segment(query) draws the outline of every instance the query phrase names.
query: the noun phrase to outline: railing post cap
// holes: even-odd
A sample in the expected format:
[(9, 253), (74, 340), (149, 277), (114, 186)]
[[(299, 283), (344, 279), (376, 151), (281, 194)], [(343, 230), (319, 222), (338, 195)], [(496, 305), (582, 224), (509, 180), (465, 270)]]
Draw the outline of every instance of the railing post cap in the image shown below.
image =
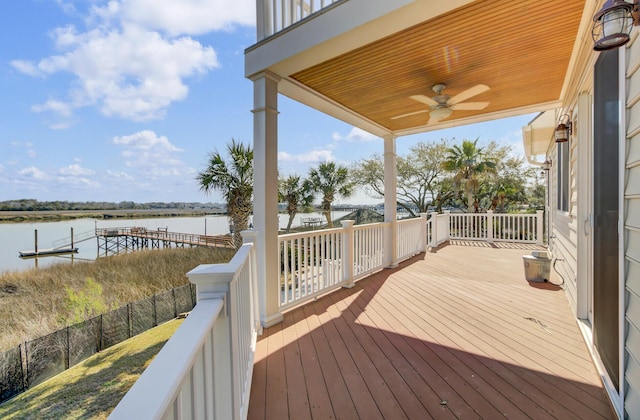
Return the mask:
[(347, 228), (353, 227), (353, 226), (355, 223), (355, 221), (353, 220), (342, 220), (341, 223), (342, 227)]
[(255, 243), (258, 236), (258, 232), (255, 230), (245, 230), (241, 232), (241, 235), (243, 239), (243, 243)]
[(492, 214), (495, 212), (492, 210), (487, 210), (487, 214)]
[(229, 264), (201, 264), (186, 274), (190, 282), (197, 285), (228, 285), (233, 277), (233, 272), (230, 271)]

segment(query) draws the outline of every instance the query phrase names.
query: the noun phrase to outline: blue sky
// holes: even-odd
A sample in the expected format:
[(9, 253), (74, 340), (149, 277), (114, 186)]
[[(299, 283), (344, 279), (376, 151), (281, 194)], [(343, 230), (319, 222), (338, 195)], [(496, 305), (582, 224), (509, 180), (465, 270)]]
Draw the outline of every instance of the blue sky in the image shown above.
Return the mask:
[[(208, 151), (223, 149), (231, 138), (248, 143), (252, 142), (252, 83), (243, 77), (244, 49), (255, 42), (255, 0), (4, 0), (0, 9), (0, 201), (23, 198), (76, 201), (221, 201), (218, 195), (204, 196), (194, 179), (197, 172), (205, 167)], [(308, 168), (326, 160), (347, 164), (383, 151), (383, 141), (344, 123), (280, 96), (279, 141), (279, 170), (284, 174), (307, 174)], [(442, 138), (493, 140), (512, 145), (522, 154), (521, 128), (535, 116), (530, 114), (508, 119), (399, 138), (396, 146), (400, 155), (418, 141), (433, 141)], [(360, 194), (345, 202), (378, 202)]]

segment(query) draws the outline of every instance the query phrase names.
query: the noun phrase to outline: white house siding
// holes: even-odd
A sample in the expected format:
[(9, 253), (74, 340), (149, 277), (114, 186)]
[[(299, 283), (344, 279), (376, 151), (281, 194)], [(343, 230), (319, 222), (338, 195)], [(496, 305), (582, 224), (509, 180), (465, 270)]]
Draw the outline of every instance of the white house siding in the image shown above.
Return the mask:
[(577, 153), (576, 145), (578, 140), (573, 136), (570, 143), (569, 169), (570, 173), (569, 184), (569, 206), (568, 213), (557, 209), (558, 170), (559, 162), (555, 162), (557, 155), (557, 151), (555, 143), (551, 154), (553, 163), (553, 173), (550, 210), (553, 215), (552, 225), (553, 229), (550, 244), (553, 255), (558, 260), (554, 263), (555, 268), (565, 281), (567, 297), (575, 313), (577, 305), (577, 231), (577, 193), (576, 189), (577, 181), (576, 177)]
[(634, 36), (626, 51), (626, 103), (627, 107), (626, 118), (626, 135), (627, 141), (625, 159), (626, 165), (624, 191), (624, 249), (625, 261), (624, 266), (625, 284), (627, 303), (625, 311), (625, 393), (624, 398), (626, 415), (630, 418), (636, 418), (640, 412), (640, 42), (636, 28)]

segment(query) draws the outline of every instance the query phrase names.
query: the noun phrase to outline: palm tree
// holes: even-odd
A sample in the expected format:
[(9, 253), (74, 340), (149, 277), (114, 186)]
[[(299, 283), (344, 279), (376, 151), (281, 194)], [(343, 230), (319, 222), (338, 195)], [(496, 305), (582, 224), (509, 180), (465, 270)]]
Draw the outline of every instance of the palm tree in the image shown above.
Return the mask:
[(217, 191), (221, 193), (226, 202), (228, 216), (230, 217), (233, 228), (233, 243), (238, 249), (242, 244), (241, 232), (247, 229), (249, 224), (249, 217), (252, 211), (253, 179), (253, 149), (232, 139), (227, 145), (227, 150), (230, 160), (226, 161), (219, 151), (210, 152), (208, 166), (196, 176), (201, 189), (206, 193)]
[(288, 203), (286, 209), (289, 216), (288, 224), (285, 232), (289, 233), (294, 218), (298, 211), (303, 210), (310, 206), (312, 204), (314, 197), (310, 182), (308, 180), (304, 180), (299, 176), (294, 174), (287, 177), (287, 178), (279, 180), (279, 201)]
[(454, 172), (454, 185), (463, 190), (467, 198), (467, 212), (474, 212), (474, 196), (479, 187), (478, 174), (486, 172), (492, 172), (495, 167), (495, 163), (489, 160), (485, 160), (485, 155), (483, 149), (477, 147), (478, 138), (475, 141), (463, 140), (462, 145), (455, 145), (447, 150), (447, 155), (443, 164), (443, 169)]
[(333, 162), (323, 162), (316, 168), (311, 168), (309, 172), (309, 181), (314, 192), (318, 192), (322, 194), (322, 198), (321, 209), (326, 218), (329, 229), (333, 227), (331, 216), (331, 206), (333, 201), (339, 196), (346, 198), (352, 194), (355, 185), (348, 179), (348, 169), (343, 166), (338, 166)]

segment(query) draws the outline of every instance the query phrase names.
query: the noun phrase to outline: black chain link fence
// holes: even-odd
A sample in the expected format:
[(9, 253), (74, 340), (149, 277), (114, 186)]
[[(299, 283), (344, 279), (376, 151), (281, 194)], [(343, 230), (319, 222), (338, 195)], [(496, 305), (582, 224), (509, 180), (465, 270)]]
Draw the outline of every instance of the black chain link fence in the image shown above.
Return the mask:
[(190, 311), (195, 305), (195, 286), (188, 284), (127, 305), (39, 338), (21, 344), (16, 347), (0, 353), (0, 403), (5, 401), (81, 362), (92, 355), (176, 317), (181, 313)]

